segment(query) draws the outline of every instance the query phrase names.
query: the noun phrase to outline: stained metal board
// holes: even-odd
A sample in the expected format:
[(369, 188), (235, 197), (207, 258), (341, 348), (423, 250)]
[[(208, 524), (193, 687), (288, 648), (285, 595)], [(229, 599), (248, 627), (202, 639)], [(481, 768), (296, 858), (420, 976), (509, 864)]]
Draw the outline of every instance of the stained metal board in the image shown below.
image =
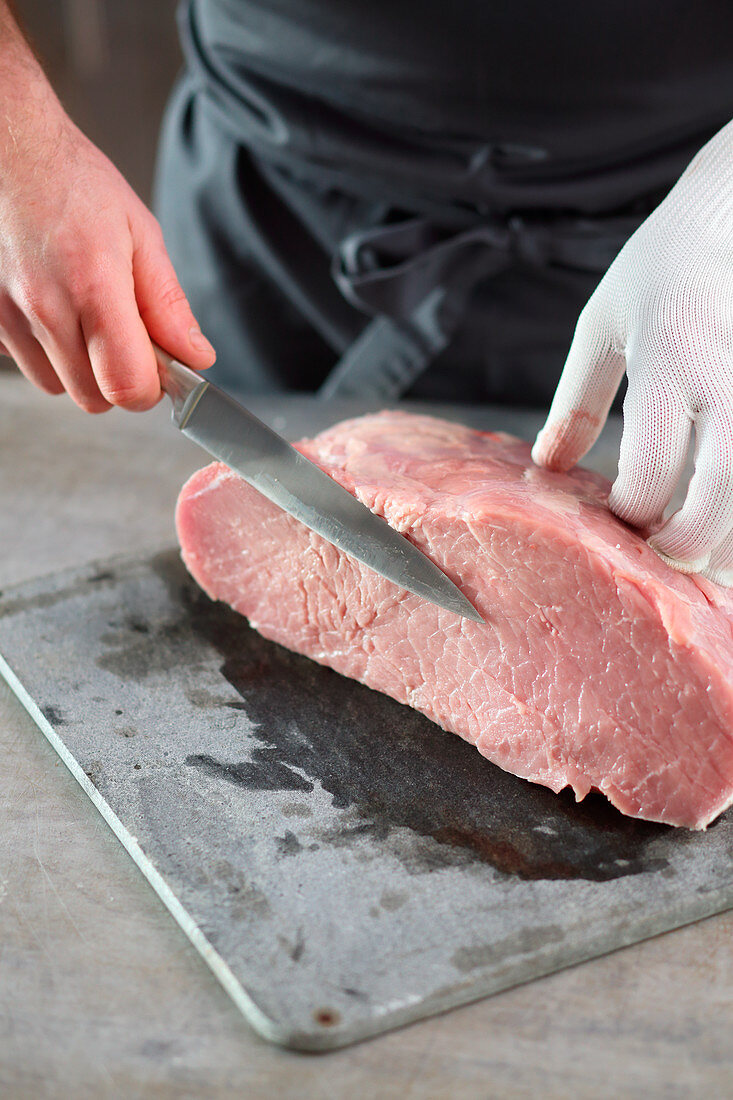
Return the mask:
[(243, 619), (199, 592), (172, 549), (146, 559), (114, 560), (9, 589), (0, 600), (0, 670), (251, 1024), (274, 1042), (302, 1049), (326, 1050), (477, 998), (733, 906), (733, 819), (727, 814), (703, 835), (626, 819), (593, 794), (580, 804), (504, 773), (469, 746), (410, 709), (260, 638)]

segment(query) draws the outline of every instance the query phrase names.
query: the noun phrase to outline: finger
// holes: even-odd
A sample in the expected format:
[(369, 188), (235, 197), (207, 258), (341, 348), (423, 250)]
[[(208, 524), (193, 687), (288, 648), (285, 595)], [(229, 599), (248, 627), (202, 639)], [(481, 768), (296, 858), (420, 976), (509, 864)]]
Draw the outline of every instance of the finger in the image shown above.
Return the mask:
[(152, 219), (134, 239), (133, 273), (137, 303), (141, 318), (152, 339), (174, 357), (197, 369), (206, 369), (212, 365), (216, 357), (213, 347), (203, 335), (195, 318), (166, 251), (161, 231), (156, 222)]
[(102, 394), (96, 381), (79, 322), (71, 309), (54, 308), (49, 304), (49, 319), (40, 328), (36, 322), (37, 340), (65, 390), (76, 404), (84, 411), (93, 414), (99, 414), (109, 410), (111, 405)]
[(620, 450), (618, 475), (609, 496), (609, 507), (621, 519), (637, 527), (648, 527), (661, 518), (673, 495), (685, 466), (692, 429), (692, 421), (685, 408), (672, 395), (645, 391), (631, 382), (624, 404), (624, 426)]
[(538, 436), (532, 451), (532, 458), (538, 465), (561, 471), (569, 469), (587, 452), (598, 437), (626, 368), (624, 356), (616, 350), (608, 327), (599, 315), (599, 309), (592, 299), (579, 318), (572, 344), (545, 424)]
[(721, 545), (711, 553), (707, 567), (703, 571), (703, 575), (714, 582), (726, 587), (733, 587), (733, 531), (723, 541)]
[(733, 424), (730, 419), (733, 408), (728, 411), (717, 410), (700, 417), (696, 424), (697, 446), (694, 474), (690, 482), (684, 504), (648, 542), (654, 549), (677, 565), (691, 572), (699, 571), (706, 567), (710, 553), (723, 543), (733, 527)]
[(144, 411), (154, 406), (162, 398), (157, 365), (150, 339), (137, 307), (131, 271), (121, 257), (115, 266), (104, 272), (96, 286), (90, 288), (80, 309), (80, 327), (97, 386), (109, 404), (135, 411)]
[(52, 366), (44, 350), (35, 338), (29, 333), (17, 332), (5, 339), (2, 348), (7, 350), (3, 352), (11, 357), (15, 362), (18, 368), (31, 383), (44, 392), (51, 395), (58, 395), (64, 392), (65, 388)]
[(129, 408), (149, 408), (159, 400), (161, 393), (155, 356), (136, 304), (129, 255), (109, 249), (100, 257), (88, 256), (84, 271), (76, 273), (67, 290), (51, 287), (35, 295), (32, 305), (20, 302), (23, 314), (72, 399), (85, 411), (99, 414), (117, 404)]
[[(81, 331), (76, 309), (66, 292), (54, 285), (38, 285), (31, 299), (21, 294), (17, 301), (3, 302), (3, 319), (4, 337), (11, 341), (17, 335), (21, 338), (26, 335), (37, 343), (66, 391), (81, 409), (90, 413), (101, 413), (111, 408), (100, 392), (96, 383)], [(8, 333), (8, 319), (12, 317), (12, 329)]]

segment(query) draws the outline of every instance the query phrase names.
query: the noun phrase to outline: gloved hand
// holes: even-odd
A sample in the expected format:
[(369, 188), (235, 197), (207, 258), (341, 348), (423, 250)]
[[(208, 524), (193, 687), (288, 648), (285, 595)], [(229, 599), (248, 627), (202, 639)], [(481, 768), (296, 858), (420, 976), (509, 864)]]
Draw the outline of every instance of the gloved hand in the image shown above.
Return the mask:
[[(568, 470), (588, 451), (600, 432), (625, 369), (629, 378), (618, 474), (608, 504), (619, 517), (635, 526), (655, 531), (648, 543), (679, 571), (701, 573), (722, 585), (733, 586), (733, 121), (701, 149), (669, 194), (626, 243), (580, 315), (570, 352), (546, 422), (531, 451), (535, 463), (556, 470)], [(664, 523), (660, 523), (683, 471), (693, 427), (695, 431), (695, 468), (682, 508)]]

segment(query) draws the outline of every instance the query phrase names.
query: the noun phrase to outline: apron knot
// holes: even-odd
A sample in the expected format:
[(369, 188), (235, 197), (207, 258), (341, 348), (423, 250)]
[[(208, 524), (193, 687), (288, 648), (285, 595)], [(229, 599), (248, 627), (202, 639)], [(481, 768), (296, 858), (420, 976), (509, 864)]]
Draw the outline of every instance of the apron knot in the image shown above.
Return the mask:
[(472, 290), (480, 282), (518, 263), (542, 268), (552, 263), (602, 274), (639, 221), (629, 216), (610, 218), (527, 218), (516, 215), (505, 220), (482, 218), (469, 228), (451, 232), (424, 217), (413, 217), (353, 233), (343, 240), (332, 262), (332, 275), (342, 294), (352, 305), (375, 318), (344, 354), (319, 391), (322, 397), (361, 396), (392, 401), (401, 395), (448, 344), (462, 321)]

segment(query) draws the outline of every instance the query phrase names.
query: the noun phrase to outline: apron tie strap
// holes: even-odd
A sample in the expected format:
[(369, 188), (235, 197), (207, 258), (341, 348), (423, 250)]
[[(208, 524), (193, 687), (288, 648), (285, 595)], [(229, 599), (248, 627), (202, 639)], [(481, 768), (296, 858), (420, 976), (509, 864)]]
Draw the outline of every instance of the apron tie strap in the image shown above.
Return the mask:
[(472, 292), (479, 281), (497, 275), (518, 261), (537, 268), (554, 264), (603, 274), (640, 219), (625, 215), (607, 219), (575, 218), (536, 221), (514, 216), (506, 221), (485, 222), (453, 234), (420, 216), (350, 234), (341, 244), (332, 264), (332, 275), (345, 298), (360, 310), (375, 317), (345, 352), (318, 392), (322, 398), (357, 396), (390, 401), (400, 396), (450, 342), (462, 321)]

